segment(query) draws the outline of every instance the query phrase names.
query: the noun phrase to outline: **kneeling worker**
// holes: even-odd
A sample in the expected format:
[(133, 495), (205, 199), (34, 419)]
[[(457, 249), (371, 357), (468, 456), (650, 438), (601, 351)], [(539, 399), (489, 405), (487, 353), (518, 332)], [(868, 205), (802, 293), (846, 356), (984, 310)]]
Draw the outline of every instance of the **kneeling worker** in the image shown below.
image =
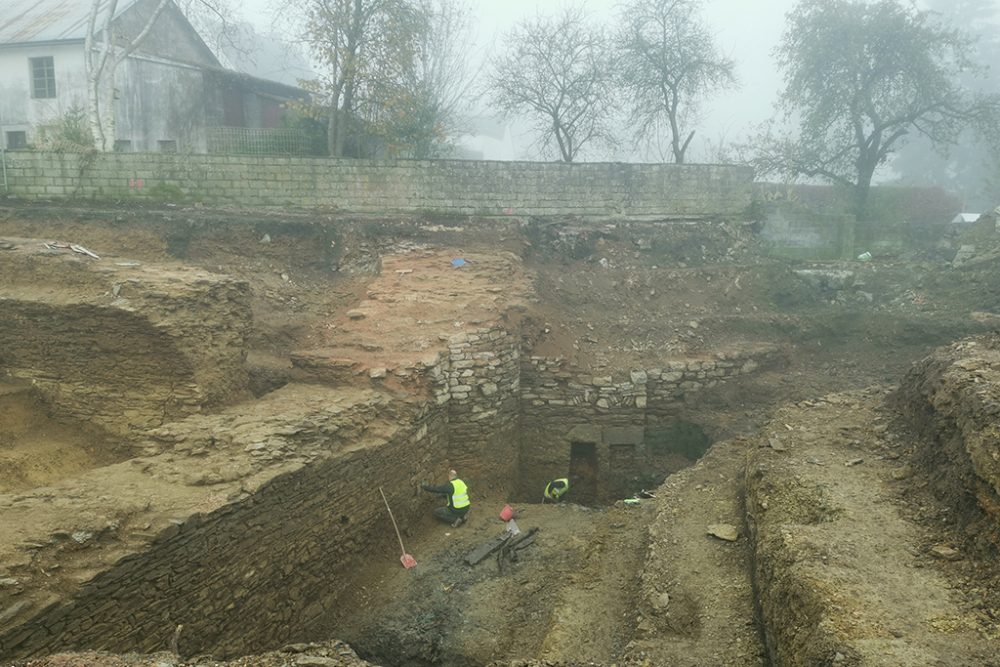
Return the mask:
[(456, 528), (465, 522), (471, 504), (467, 485), (459, 479), (455, 470), (451, 468), (448, 472), (449, 482), (442, 485), (429, 485), (425, 483), (420, 484), (422, 490), (447, 496), (448, 500), (448, 506), (436, 508), (433, 513), (436, 518)]
[(548, 483), (545, 488), (543, 495), (543, 505), (546, 500), (551, 500), (554, 502), (559, 502), (563, 496), (570, 488), (569, 480), (566, 478), (559, 478)]

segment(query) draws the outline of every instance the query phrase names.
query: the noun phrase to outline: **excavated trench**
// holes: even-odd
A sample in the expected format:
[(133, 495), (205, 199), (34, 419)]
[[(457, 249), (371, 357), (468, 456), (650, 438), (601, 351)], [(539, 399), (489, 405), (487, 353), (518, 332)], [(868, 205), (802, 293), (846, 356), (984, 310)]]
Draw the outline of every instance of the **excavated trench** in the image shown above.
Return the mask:
[(86, 470), (102, 467), (129, 458), (129, 452), (116, 444), (116, 440), (112, 435), (90, 428), (80, 423), (63, 423), (51, 417), (52, 409), (44, 404), (37, 390), (28, 384), (17, 382), (0, 382), (0, 493), (15, 493), (42, 486), (47, 486)]
[[(917, 312), (932, 296), (910, 297), (906, 269), (873, 270), (863, 287), (885, 289), (873, 308), (851, 291), (814, 290), (776, 262), (722, 253), (694, 267), (640, 254), (629, 236), (586, 240), (592, 256), (564, 256), (538, 232), (523, 246), (515, 225), (486, 232), (418, 232), (404, 224), (382, 238), (362, 225), (351, 233), (280, 225), (191, 227), (182, 249), (151, 227), (101, 232), (95, 223), (81, 240), (110, 259), (101, 263), (47, 251), (18, 235), (35, 223), (13, 219), (0, 228), (13, 239), (0, 272), (0, 323), (0, 465), (8, 474), (0, 495), (0, 658), (17, 659), (71, 649), (151, 652), (173, 648), (181, 657), (232, 657), (325, 638), (344, 639), (364, 658), (383, 667), (537, 664), (690, 664), (694, 665), (927, 664), (948, 651), (985, 666), (996, 601), (952, 594), (962, 577), (986, 591), (992, 514), (962, 520), (977, 536), (965, 541), (920, 522), (935, 500), (907, 495), (925, 460), (957, 470), (932, 484), (941, 496), (964, 494), (966, 516), (996, 505), (989, 489), (994, 345), (978, 342), (980, 356), (952, 352), (926, 373), (948, 379), (948, 368), (980, 378), (954, 383), (982, 409), (953, 416), (933, 382), (911, 377), (900, 409), (871, 384), (894, 378), (935, 344), (996, 326), (982, 305), (995, 295), (968, 291), (969, 304), (944, 303), (962, 290), (943, 290), (938, 312)], [(475, 503), (468, 524), (453, 530), (429, 517), (438, 500), (419, 491), (421, 481), (439, 482), (450, 466), (469, 482)], [(520, 549), (499, 548), (476, 562), (471, 556), (506, 532), (498, 512), (508, 501), (518, 509), (517, 526), (534, 537)], [(889, 611), (873, 602), (906, 578), (910, 567), (925, 605), (901, 597)], [(911, 442), (946, 438), (947, 451), (937, 457), (903, 447), (907, 422), (925, 430)], [(538, 503), (546, 481), (569, 476), (573, 489), (563, 504)], [(416, 568), (406, 570), (379, 489), (383, 490)], [(23, 336), (24, 313), (44, 313), (35, 338)], [(965, 559), (934, 557), (939, 540)], [(711, 228), (701, 249), (723, 246)], [(670, 230), (636, 227), (644, 238)], [(465, 258), (460, 280), (450, 261)]]

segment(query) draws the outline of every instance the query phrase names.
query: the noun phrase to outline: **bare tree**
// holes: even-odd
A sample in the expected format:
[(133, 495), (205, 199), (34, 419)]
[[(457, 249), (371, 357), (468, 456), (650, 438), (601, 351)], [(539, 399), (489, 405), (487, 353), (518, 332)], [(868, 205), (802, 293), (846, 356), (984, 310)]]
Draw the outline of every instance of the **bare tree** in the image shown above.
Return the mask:
[(976, 94), (962, 84), (962, 75), (983, 70), (972, 62), (970, 43), (963, 33), (939, 25), (928, 13), (900, 0), (803, 0), (788, 16), (789, 24), (777, 52), (779, 64), (785, 74), (786, 88), (780, 101), (787, 123), (795, 131), (766, 135), (758, 143), (755, 165), (761, 174), (774, 173), (823, 179), (852, 190), (854, 213), (860, 218), (867, 214), (867, 202), (874, 174), (914, 135), (922, 135), (939, 147), (954, 144), (963, 129), (973, 123), (996, 128), (1000, 101), (999, 96)]
[(302, 32), (309, 49), (323, 69), (318, 79), (305, 83), (315, 93), (328, 118), (329, 153), (334, 156), (361, 155), (367, 151), (349, 145), (363, 135), (377, 137), (388, 152), (426, 158), (441, 152), (457, 125), (461, 105), (465, 103), (472, 82), (465, 58), (471, 43), (471, 11), (467, 0), (306, 0)]
[(621, 6), (621, 24), (616, 38), (621, 57), (619, 71), (622, 86), (628, 93), (631, 123), (636, 130), (637, 139), (657, 139), (665, 126), (669, 133), (672, 156), (675, 163), (683, 163), (695, 131), (689, 128), (697, 119), (700, 101), (713, 91), (736, 84), (733, 61), (718, 53), (712, 36), (699, 18), (700, 0), (630, 0)]
[(612, 106), (608, 102), (613, 66), (608, 40), (601, 31), (588, 25), (581, 7), (567, 7), (556, 18), (540, 17), (519, 23), (506, 37), (507, 51), (491, 59), (486, 87), (493, 103), (507, 115), (526, 114), (532, 117), (539, 144), (546, 148), (556, 145), (562, 161), (572, 162), (583, 147), (592, 142), (611, 139), (608, 122)]
[(418, 56), (413, 67), (409, 88), (421, 103), (423, 111), (417, 114), (417, 119), (423, 119), (418, 136), (411, 144), (413, 157), (429, 157), (440, 152), (450, 137), (456, 136), (462, 121), (462, 112), (469, 109), (474, 72), (468, 67), (468, 55), (472, 49), (471, 10), (466, 0), (414, 0), (423, 25), (418, 42)]
[[(932, 141), (922, 136), (916, 136), (891, 158), (891, 167), (899, 176), (901, 182), (918, 185), (938, 185), (957, 193), (963, 200), (964, 211), (982, 211), (992, 207), (997, 203), (992, 201), (1000, 188), (1000, 182), (995, 179), (994, 167), (1000, 166), (1000, 153), (993, 124), (976, 122), (965, 129), (953, 145), (935, 147)], [(966, 33), (970, 48), (970, 57), (979, 63), (1000, 63), (1000, 7), (992, 0), (928, 0), (924, 3), (931, 12), (931, 19), (961, 28)], [(1000, 93), (1000, 70), (993, 66), (977, 75), (975, 71), (959, 74), (959, 80), (969, 91), (985, 94)]]

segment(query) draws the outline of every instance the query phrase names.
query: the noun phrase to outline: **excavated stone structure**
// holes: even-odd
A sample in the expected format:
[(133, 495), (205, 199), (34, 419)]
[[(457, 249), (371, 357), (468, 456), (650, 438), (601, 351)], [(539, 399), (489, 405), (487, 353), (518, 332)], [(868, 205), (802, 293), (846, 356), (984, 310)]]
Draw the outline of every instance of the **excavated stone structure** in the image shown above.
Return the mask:
[[(595, 377), (560, 360), (522, 355), (522, 304), (531, 294), (518, 259), (467, 256), (487, 274), (465, 273), (466, 300), (453, 312), (414, 282), (408, 299), (389, 299), (387, 285), (447, 264), (439, 255), (387, 255), (365, 298), (342, 319), (335, 346), (293, 352), (286, 385), (255, 400), (248, 396), (242, 363), (249, 323), (245, 283), (192, 270), (129, 261), (105, 262), (43, 247), (41, 241), (16, 239), (4, 265), (4, 367), (9, 376), (34, 383), (57, 412), (127, 435), (137, 456), (46, 488), (0, 497), (5, 523), (0, 558), (6, 582), (0, 590), (0, 654), (14, 658), (72, 648), (154, 651), (176, 638), (183, 652), (229, 654), (259, 650), (290, 639), (288, 627), (307, 634), (335, 604), (347, 573), (363, 565), (365, 554), (394, 548), (377, 491), (381, 485), (403, 524), (416, 523), (426, 511), (411, 495), (447, 461), (477, 483), (477, 494), (508, 494), (540, 487), (550, 470), (566, 469), (573, 441), (588, 443), (605, 475), (594, 483), (595, 500), (627, 492), (641, 471), (670, 472), (660, 453), (644, 445), (645, 420), (675, 413), (671, 406), (686, 396), (781, 363), (781, 351), (771, 345), (719, 353), (712, 357), (668, 360), (662, 368), (631, 369), (624, 377)], [(385, 352), (351, 328), (369, 318), (402, 331), (409, 343)]]

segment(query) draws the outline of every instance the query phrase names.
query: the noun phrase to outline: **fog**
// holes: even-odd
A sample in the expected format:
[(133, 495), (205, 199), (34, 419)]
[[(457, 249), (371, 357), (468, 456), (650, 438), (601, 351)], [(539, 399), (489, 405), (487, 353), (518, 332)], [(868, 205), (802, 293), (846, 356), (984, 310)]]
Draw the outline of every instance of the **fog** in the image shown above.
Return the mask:
[[(782, 81), (774, 59), (774, 51), (785, 27), (786, 15), (797, 3), (793, 0), (705, 0), (702, 17), (713, 33), (720, 52), (734, 61), (738, 83), (735, 88), (719, 91), (700, 100), (700, 119), (689, 126), (697, 131), (686, 159), (692, 162), (714, 162), (720, 160), (720, 152), (748, 138), (755, 127), (772, 117)], [(503, 160), (530, 159), (551, 159), (551, 155), (540, 155), (533, 144), (534, 138), (522, 120), (490, 121), (497, 114), (483, 98), (475, 101), (469, 116), (478, 118), (477, 129), (459, 140), (461, 156)], [(504, 36), (519, 22), (539, 14), (554, 15), (567, 3), (537, 0), (473, 0), (474, 46), (468, 56), (469, 68), (479, 68), (491, 54), (502, 51)], [(243, 17), (264, 33), (275, 29), (274, 8), (280, 0), (244, 0), (240, 5)], [(636, 147), (617, 152), (588, 150), (580, 156), (584, 160), (670, 161), (664, 152)], [(588, 0), (584, 5), (591, 19), (610, 28), (616, 22), (619, 0)], [(876, 180), (896, 178), (891, 170), (881, 170)], [(922, 6), (948, 6), (941, 0), (923, 0)], [(989, 3), (972, 0), (963, 3), (990, 9)], [(287, 34), (286, 38), (294, 42), (294, 35)]]
[[(722, 91), (705, 100), (691, 155), (694, 161), (712, 161), (719, 145), (735, 141), (744, 135), (749, 127), (770, 117), (780, 83), (771, 53), (778, 41), (784, 24), (784, 15), (796, 4), (791, 0), (771, 0), (767, 2), (751, 2), (747, 0), (707, 0), (703, 17), (716, 34), (720, 51), (735, 61), (739, 88)], [(520, 21), (540, 13), (550, 14), (559, 9), (559, 4), (537, 0), (481, 0), (473, 3), (475, 48), (468, 61), (474, 67), (502, 44), (503, 35)], [(515, 120), (509, 123), (509, 131), (502, 137), (466, 137), (462, 144), (488, 159), (537, 159), (530, 147), (532, 140)], [(244, 18), (260, 31), (271, 31), (275, 26), (273, 11), (274, 0), (245, 0), (240, 5)], [(617, 16), (617, 0), (591, 0), (585, 4), (591, 19), (610, 26)], [(608, 156), (621, 159), (643, 159), (651, 156), (633, 154)], [(490, 114), (489, 105), (479, 102), (478, 113)]]

